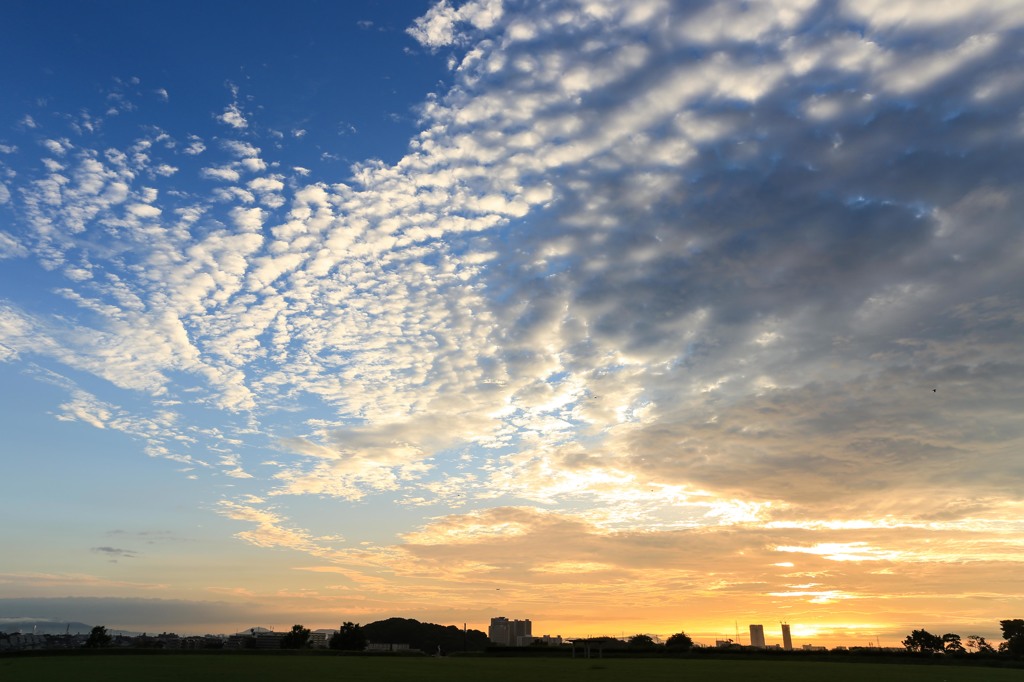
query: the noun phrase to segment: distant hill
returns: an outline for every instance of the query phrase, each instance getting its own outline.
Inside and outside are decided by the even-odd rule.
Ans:
[[[428,654],[436,654],[439,646],[442,653],[447,654],[460,651],[484,651],[490,643],[486,633],[472,629],[467,631],[455,626],[445,626],[429,623],[422,623],[414,619],[390,618],[385,620],[370,623],[361,627],[368,641],[375,643],[408,644],[411,648],[420,650]]]
[[[43,620],[14,620],[0,619],[0,632],[11,633],[19,632],[25,634],[34,633],[39,634],[62,635],[66,633],[75,634],[89,634],[93,626],[79,622],[74,622]]]
[[[241,636],[245,636],[249,635],[270,633],[274,631],[260,626],[255,626],[257,627],[248,628],[240,631],[234,634]]]

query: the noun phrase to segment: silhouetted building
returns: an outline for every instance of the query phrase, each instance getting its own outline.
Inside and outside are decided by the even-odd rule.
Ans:
[[[749,624],[750,640],[750,646],[757,648],[765,648],[765,642],[763,625],[759,624]]]
[[[789,624],[785,623],[782,623],[781,626],[783,642],[783,649],[787,651],[791,651],[793,650],[791,633]]]
[[[549,646],[561,646],[563,642],[561,635],[551,636],[546,634],[536,638],[529,638],[533,641],[530,642],[531,645],[541,644]]]
[[[225,640],[223,649],[279,649],[283,638],[287,634],[283,632],[276,632],[260,627],[256,627],[232,635]]]
[[[507,646],[526,646],[532,642],[532,624],[530,620],[510,620],[505,617],[497,617],[491,619],[488,635],[491,642],[498,645]]]
[[[328,648],[332,637],[340,631],[336,629],[325,628],[314,630],[310,633],[309,644],[312,648]]]
[[[488,635],[489,639],[492,643],[507,646],[509,641],[510,623],[506,617],[497,617],[491,619],[490,625],[488,631]]]
[[[270,631],[268,632],[256,633],[246,644],[245,648],[267,650],[276,650],[281,648],[281,643],[287,633]]]

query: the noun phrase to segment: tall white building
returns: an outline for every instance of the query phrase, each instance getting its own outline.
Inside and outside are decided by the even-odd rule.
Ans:
[[[753,647],[762,649],[766,647],[764,633],[763,625],[759,624],[749,624],[750,640],[750,645]]]

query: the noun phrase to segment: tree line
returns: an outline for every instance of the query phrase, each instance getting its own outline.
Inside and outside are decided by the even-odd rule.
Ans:
[[[327,642],[330,649],[345,651],[363,651],[370,641],[386,643],[400,643],[424,652],[484,651],[491,646],[488,636],[480,631],[420,622],[412,619],[392,618],[364,625],[345,621]],[[1006,619],[999,622],[1004,641],[994,646],[982,635],[971,635],[964,637],[956,633],[934,634],[924,629],[913,630],[902,642],[907,651],[916,653],[975,654],[1007,654],[1017,657],[1024,657],[1024,619]],[[694,648],[694,642],[684,631],[670,636],[662,646],[649,635],[637,634],[625,641],[626,648],[639,651],[663,648],[668,651],[685,652]],[[311,630],[297,623],[280,640],[281,649],[301,649],[310,647]],[[109,647],[112,639],[104,626],[95,626],[84,645],[87,649]]]
[[[954,632],[941,635],[933,634],[924,629],[914,630],[903,640],[902,644],[908,651],[922,653],[938,653],[959,654],[974,653],[983,654],[1006,653],[1019,657],[1024,655],[1024,619],[1008,619],[999,621],[1004,641],[995,648],[981,635],[970,635],[964,638]]]
[[[362,626],[356,623],[344,622],[328,642],[329,649],[348,651],[363,651],[369,641],[408,644],[410,648],[425,652],[482,651],[493,646],[486,634],[477,630],[461,630],[453,626],[443,626],[421,622],[411,619],[392,618]],[[628,649],[638,651],[661,649],[678,652],[689,651],[694,645],[693,641],[684,631],[669,636],[663,645],[658,643],[648,634],[636,634],[624,643]],[[308,647],[311,631],[297,623],[281,640],[281,649],[299,649]],[[545,646],[539,639],[534,646]]]

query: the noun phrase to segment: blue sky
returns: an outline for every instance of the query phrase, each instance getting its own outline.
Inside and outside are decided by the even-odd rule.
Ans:
[[[815,2],[715,3],[475,0],[466,2],[252,4],[14,3],[4,6],[0,55],[8,65],[0,111],[0,357],[3,499],[15,522],[1,529],[0,618],[46,617],[143,630],[219,631],[297,622],[316,627],[395,616],[482,627],[491,616],[528,617],[552,635],[688,631],[710,642],[740,622],[793,622],[795,638],[826,643],[901,638],[912,629],[991,635],[1021,607],[1021,306],[1020,155],[1024,130],[1019,46],[1024,18],[1016,3]]]

